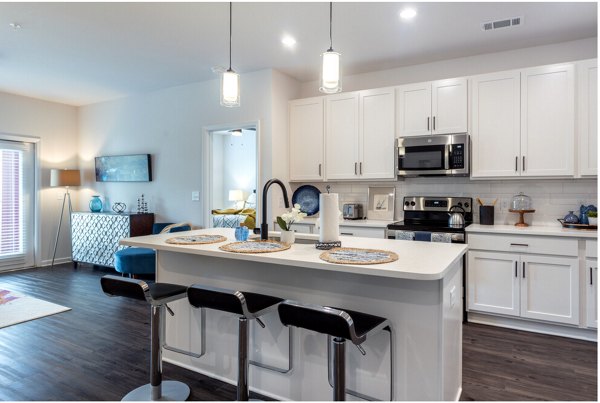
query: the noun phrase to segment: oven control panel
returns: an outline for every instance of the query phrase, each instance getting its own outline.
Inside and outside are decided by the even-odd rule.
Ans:
[[[425,197],[421,196],[417,197],[412,196],[404,197],[403,210],[406,211],[439,211],[448,212],[453,207],[457,206],[464,209],[467,213],[472,211],[472,198],[458,197]]]
[[[452,144],[451,146],[450,165],[450,169],[465,169],[465,157],[464,148],[465,150],[464,144]]]

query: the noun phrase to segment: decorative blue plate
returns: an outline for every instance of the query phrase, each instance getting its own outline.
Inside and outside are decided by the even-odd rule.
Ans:
[[[321,192],[315,187],[311,185],[303,185],[296,190],[293,194],[292,199],[292,205],[298,203],[301,207],[301,211],[304,212],[309,216],[311,216],[319,212],[319,196]]]

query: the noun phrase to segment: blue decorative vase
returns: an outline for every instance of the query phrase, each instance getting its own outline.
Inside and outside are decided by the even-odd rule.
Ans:
[[[568,213],[564,218],[565,223],[572,224],[578,224],[579,222],[579,218],[575,215],[573,211],[569,211],[569,215]]]
[[[593,211],[597,211],[597,210],[596,206],[592,205],[584,206],[586,205],[581,205],[580,208],[580,223],[583,224],[589,224],[588,216],[588,212]]]
[[[93,195],[92,198],[89,203],[89,207],[91,212],[97,213],[102,211],[103,204],[101,200],[99,195]]]

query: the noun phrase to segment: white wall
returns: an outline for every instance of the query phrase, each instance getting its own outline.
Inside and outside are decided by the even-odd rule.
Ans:
[[[440,61],[424,64],[407,66],[393,69],[353,75],[343,76],[343,92],[413,83],[465,76],[556,63],[593,58],[597,58],[597,37],[585,39],[542,46],[479,55]],[[323,95],[317,91],[319,86],[317,81],[302,83],[300,98]]]
[[[58,188],[49,188],[50,168],[77,168],[78,162],[77,109],[76,107],[0,92],[0,133],[4,133],[36,137],[40,138],[39,146],[40,178],[39,208],[40,216],[40,250],[36,258],[36,264],[50,264],[62,203],[64,189]],[[70,239],[68,221],[68,214],[65,213],[60,241],[56,256],[59,263],[63,257],[70,259]],[[77,202],[78,190],[72,190],[73,202]]]
[[[134,208],[137,197],[144,192],[149,203],[149,209],[157,214],[156,221],[188,221],[197,226],[205,226],[203,201],[191,202],[192,190],[202,190],[202,130],[204,126],[231,125],[259,121],[261,183],[274,176],[287,178],[287,163],[272,158],[272,152],[282,153],[287,144],[287,101],[297,95],[297,83],[278,72],[264,70],[241,75],[241,108],[225,108],[219,105],[219,80],[196,83],[162,90],[80,108],[80,119],[79,123],[81,168],[86,171],[85,184],[89,189],[82,195],[82,208],[91,195],[97,193],[108,199],[111,204],[116,201],[126,202],[129,209]],[[153,155],[153,183],[95,183],[93,173],[95,156],[128,153],[149,153]],[[283,116],[272,117],[274,113],[282,112]]]

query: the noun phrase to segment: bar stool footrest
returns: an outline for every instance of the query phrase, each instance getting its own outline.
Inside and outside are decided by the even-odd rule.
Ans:
[[[177,381],[162,381],[162,397],[157,401],[183,401],[187,400],[190,394],[190,388],[185,383]],[[139,387],[128,393],[121,401],[152,401],[152,387],[149,383]]]

